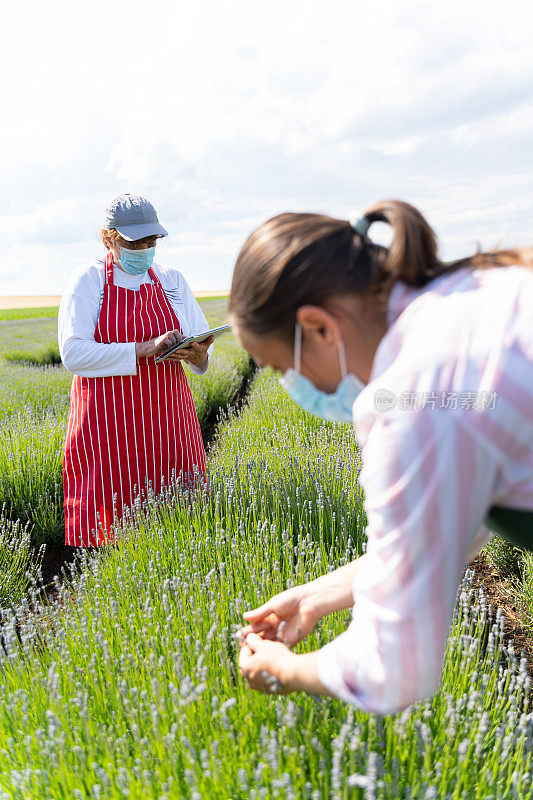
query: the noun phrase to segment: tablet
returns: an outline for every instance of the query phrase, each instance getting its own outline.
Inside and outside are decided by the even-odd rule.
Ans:
[[[186,338],[179,343],[173,346],[164,353],[156,357],[155,363],[159,363],[164,360],[168,356],[178,350],[186,349],[194,342],[201,343],[211,336],[217,337],[231,329],[231,325],[227,324]]]

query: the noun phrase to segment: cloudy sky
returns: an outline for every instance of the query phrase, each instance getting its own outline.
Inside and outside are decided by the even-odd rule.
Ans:
[[[0,128],[0,225],[3,246],[0,252],[0,294],[60,294],[71,269],[104,253],[97,237],[106,204],[123,191],[149,196],[171,235],[159,246],[158,260],[179,266],[194,290],[229,288],[234,259],[247,234],[262,220],[285,209],[321,211],[344,217],[360,213],[374,200],[395,197],[418,204],[437,230],[444,258],[499,244],[533,244],[533,6],[529,0],[448,0],[440,5],[406,0],[302,2],[295,0],[165,2],[49,0],[43,3],[15,3],[3,12],[3,40],[0,55],[3,119]]]

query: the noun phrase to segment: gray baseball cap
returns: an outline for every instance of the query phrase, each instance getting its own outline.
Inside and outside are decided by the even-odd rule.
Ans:
[[[126,241],[134,241],[153,235],[167,236],[168,232],[160,225],[155,208],[146,198],[126,193],[114,199],[105,211],[105,222],[104,227],[108,229],[114,228]]]

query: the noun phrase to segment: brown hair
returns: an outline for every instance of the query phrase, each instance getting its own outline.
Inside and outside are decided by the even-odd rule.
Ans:
[[[447,263],[438,258],[436,235],[424,216],[412,205],[398,200],[386,200],[370,206],[364,215],[368,222],[386,222],[393,227],[393,240],[387,249],[356,233],[348,221],[311,213],[283,213],[266,221],[253,231],[240,251],[234,271],[228,311],[239,325],[257,335],[273,335],[286,339],[293,336],[296,312],[300,306],[309,304],[323,306],[331,298],[348,294],[366,294],[374,303],[384,304],[394,280],[399,279],[411,286],[422,287],[441,274],[463,267],[484,267],[516,265],[533,266],[533,249],[494,250]]]
[[[106,237],[114,241],[119,238],[120,234],[113,228],[109,229],[103,228],[100,232],[100,236],[103,243],[106,244]]]

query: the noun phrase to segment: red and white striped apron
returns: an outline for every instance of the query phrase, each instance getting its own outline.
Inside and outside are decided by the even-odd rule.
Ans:
[[[205,455],[198,418],[182,363],[164,361],[156,366],[154,357],[139,359],[136,375],[89,378],[75,375],[73,380],[63,466],[66,545],[95,546],[114,539],[110,525],[121,518],[124,507],[130,507],[141,491],[145,495],[149,484],[156,494],[175,479],[191,484],[196,476],[205,474]],[[102,304],[95,332],[95,341],[101,343],[147,341],[167,331],[181,328],[158,278],[150,267],[149,273],[153,283],[141,285],[138,292],[113,285],[113,256],[108,252],[105,264],[105,283]]]

